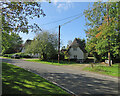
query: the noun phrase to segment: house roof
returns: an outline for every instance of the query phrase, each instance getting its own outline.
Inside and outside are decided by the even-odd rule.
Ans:
[[[80,39],[75,38],[71,45],[69,46],[68,50],[69,52],[70,48],[76,46],[74,47],[79,47],[84,53],[88,53],[87,52],[84,47],[81,43]]]
[[[24,42],[24,46],[25,46],[31,43],[33,40],[27,39],[25,43]]]

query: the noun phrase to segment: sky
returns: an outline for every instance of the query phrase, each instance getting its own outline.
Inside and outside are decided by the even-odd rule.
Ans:
[[[54,33],[58,33],[58,26],[63,24],[75,18],[78,16],[80,16],[81,17],[77,19],[72,21],[73,22],[68,23],[63,26],[61,26],[61,32],[60,30],[61,34],[60,33],[61,37],[61,39],[60,37],[62,44],[61,42],[61,47],[63,46],[67,46],[69,40],[73,40],[72,41],[76,38],[86,39],[86,35],[84,30],[88,27],[85,26],[86,21],[85,18],[85,16],[80,14],[83,14],[84,10],[88,9],[88,5],[92,6],[93,2],[56,2],[50,3],[46,2],[42,2],[41,5],[41,7],[46,15],[45,17],[41,16],[40,18],[29,19],[29,24],[37,23],[40,27],[43,30],[47,30]],[[29,32],[29,34],[24,33],[20,33],[20,35],[22,38],[24,42],[28,39],[33,39],[35,35],[35,33],[31,32]],[[72,17],[65,20],[59,21],[61,22],[51,23],[52,22],[57,21],[63,19],[68,17]],[[51,24],[46,24],[49,23]],[[74,17],[75,15],[76,17]]]

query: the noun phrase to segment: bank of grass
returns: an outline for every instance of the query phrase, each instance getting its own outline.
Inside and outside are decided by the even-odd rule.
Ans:
[[[36,94],[35,96],[38,94],[39,95],[43,96],[44,95],[46,96],[47,95],[51,96],[56,95],[67,95],[67,96],[71,94],[69,94],[65,91],[59,87],[46,80],[38,75],[35,74],[27,71],[19,67],[15,66],[11,64],[6,63],[2,63],[2,93],[3,95],[8,94],[17,94],[15,95],[19,94],[23,95],[32,94]]]
[[[119,64],[117,63],[115,64],[111,65],[113,66],[108,66],[101,64],[94,64],[94,67],[93,68],[90,66],[85,67],[83,70],[91,71],[94,72],[107,75],[119,77],[118,76],[120,77],[119,68]]]
[[[1,56],[0,57],[3,58],[11,59],[11,57],[7,57]]]
[[[15,58],[7,57],[1,56],[0,55],[1,58],[12,59],[17,59]],[[18,58],[21,59],[27,59],[25,58]]]
[[[45,61],[38,59],[27,59],[24,61],[36,62],[44,64],[57,65],[67,65],[74,64],[78,64],[80,63],[76,63],[72,61],[68,62],[70,61],[66,61],[60,60],[59,64],[58,61],[59,60],[53,60]]]

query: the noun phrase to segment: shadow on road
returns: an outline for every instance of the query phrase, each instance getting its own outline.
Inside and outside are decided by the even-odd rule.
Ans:
[[[41,75],[49,80],[57,83],[66,88],[67,88],[77,94],[118,94],[118,83],[117,83],[113,81],[104,80],[91,77],[87,77],[83,74],[80,75],[67,73],[46,73],[42,74],[39,75]]]

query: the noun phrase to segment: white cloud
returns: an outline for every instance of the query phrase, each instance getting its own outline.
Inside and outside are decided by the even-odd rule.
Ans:
[[[58,3],[57,8],[61,8],[65,7],[65,4],[59,4]]]
[[[53,4],[60,10],[66,10],[70,8],[73,8],[73,3],[71,2],[66,2],[62,3],[64,2],[58,2],[60,3],[56,2]]]
[[[58,1],[59,0],[54,0],[53,4],[56,6]]]

